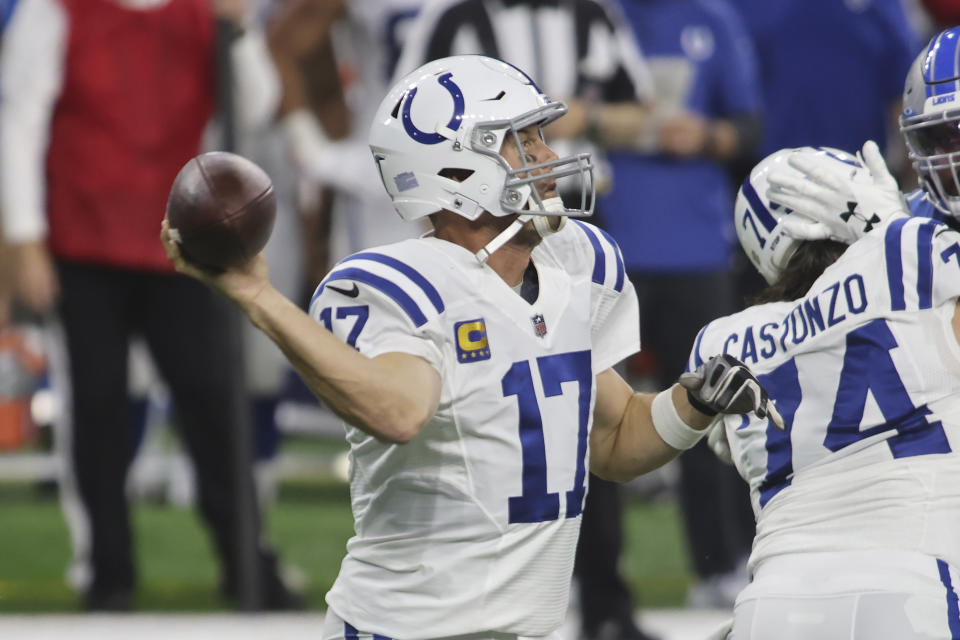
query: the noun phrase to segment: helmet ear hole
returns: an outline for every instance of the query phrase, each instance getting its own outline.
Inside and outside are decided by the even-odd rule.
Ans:
[[[453,180],[457,182],[464,182],[472,176],[475,172],[475,170],[464,168],[444,168],[437,173],[441,177]]]

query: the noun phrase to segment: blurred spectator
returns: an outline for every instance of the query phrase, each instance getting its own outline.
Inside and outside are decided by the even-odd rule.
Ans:
[[[292,0],[276,12],[270,26],[270,47],[282,81],[283,97],[279,113],[280,122],[307,189],[314,192],[321,186],[333,189],[334,198],[327,242],[327,266],[356,251],[416,236],[424,228],[406,224],[392,212],[392,204],[381,187],[375,164],[370,157],[367,136],[376,106],[386,92],[406,28],[419,11],[421,0]],[[341,123],[328,116],[325,123],[321,122],[316,87],[332,79],[340,81],[347,111],[345,121]],[[317,64],[317,53],[325,50],[333,53]]]
[[[276,105],[276,81],[262,40],[246,21],[244,0],[35,0],[20,4],[6,32],[0,66],[0,202],[5,236],[15,249],[17,295],[35,312],[59,311],[66,335],[72,395],[73,466],[90,529],[92,580],[85,588],[83,607],[92,610],[129,610],[136,580],[128,509],[124,489],[132,449],[127,391],[127,353],[129,336],[142,333],[173,395],[180,433],[192,457],[198,480],[200,510],[210,530],[221,565],[221,590],[230,599],[245,598],[249,585],[239,585],[242,532],[254,526],[260,601],[243,605],[287,609],[301,604],[278,577],[275,555],[259,542],[259,520],[248,527],[243,505],[254,503],[252,477],[229,453],[244,406],[238,370],[239,334],[229,329],[237,320],[227,304],[196,283],[173,272],[157,239],[168,190],[179,168],[200,150],[203,134],[214,108],[215,19],[230,21],[237,30],[229,52],[236,70],[237,122],[243,128],[268,120]]]
[[[334,262],[353,252],[417,235],[418,226],[403,224],[381,186],[366,140],[373,109],[385,93],[405,22],[416,15],[421,0],[290,0],[269,3],[266,20],[270,50],[281,81],[282,94],[277,116],[279,126],[257,134],[242,150],[272,174],[278,198],[278,217],[266,253],[273,281],[286,296],[305,306],[318,282]],[[253,398],[258,463],[257,474],[262,496],[271,496],[273,480],[271,457],[280,442],[275,413],[280,401],[298,394],[301,384],[281,352],[265,335],[246,322],[244,326],[247,378]]]
[[[830,146],[856,153],[865,139],[873,139],[884,149],[899,113],[901,83],[919,46],[907,20],[901,0],[821,0],[814,4],[804,0],[730,0],[738,9],[756,49],[766,113],[764,133],[757,155],[764,156],[783,147]],[[890,142],[899,144],[899,137],[892,136]]]
[[[505,60],[526,71],[545,92],[564,101],[569,107],[568,114],[545,130],[551,144],[560,154],[584,151],[593,151],[599,192],[610,186],[602,154],[594,142],[621,136],[625,127],[630,132],[646,115],[644,103],[650,100],[650,78],[638,47],[628,31],[621,29],[605,3],[597,0],[435,0],[426,4],[419,18],[410,28],[394,77],[398,77],[414,69],[425,61],[458,54],[479,53]]]
[[[10,323],[11,317],[12,289],[11,256],[10,249],[0,236],[0,331]]]
[[[916,184],[906,161],[906,152],[895,128],[900,109],[901,82],[919,46],[900,0],[820,0],[814,3],[804,0],[731,0],[746,25],[757,55],[765,109],[764,134],[753,161],[780,149],[807,146],[829,146],[856,153],[865,139],[875,140],[884,151],[892,171],[905,184]],[[738,253],[736,270],[740,299],[750,298],[766,285]],[[752,162],[740,169],[737,183],[746,177]]]
[[[955,0],[922,0],[923,5],[939,28],[944,28],[953,25],[960,24],[960,4]]]
[[[650,79],[641,54],[629,32],[618,28],[618,20],[602,3],[591,0],[564,2],[556,0],[440,0],[427,4],[420,17],[411,28],[395,76],[402,75],[429,60],[452,55],[479,53],[505,60],[528,72],[545,93],[562,99],[569,105],[569,113],[546,129],[552,147],[562,155],[577,151],[593,150],[598,170],[598,191],[609,187],[609,176],[603,168],[605,163],[594,142],[618,138],[624,128],[632,130],[645,120],[650,93]],[[582,634],[584,638],[620,638],[638,640],[650,637],[633,622],[634,601],[618,569],[622,540],[620,490],[616,483],[606,482],[591,474],[574,572],[579,584]]]
[[[613,174],[613,190],[600,202],[601,223],[621,244],[628,273],[639,295],[643,349],[653,353],[657,361],[656,385],[675,379],[684,369],[689,348],[701,326],[736,309],[730,271],[735,238],[729,214],[734,199],[726,166],[751,155],[761,134],[761,99],[753,50],[739,17],[726,0],[621,0],[623,11],[644,51],[653,79],[658,102],[642,134],[608,152]],[[704,441],[680,457],[680,500],[697,581],[689,590],[688,604],[700,607],[730,607],[745,578],[744,565],[753,537],[753,517],[747,492],[736,473],[713,455]]]

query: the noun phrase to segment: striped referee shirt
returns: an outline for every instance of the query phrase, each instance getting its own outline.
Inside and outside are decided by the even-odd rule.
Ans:
[[[395,75],[397,79],[428,61],[452,55],[481,54],[505,60],[526,71],[547,94],[559,99],[577,97],[600,102],[616,102],[646,100],[652,97],[652,83],[638,46],[629,30],[619,27],[609,7],[596,0],[437,0],[427,3],[408,35]]]

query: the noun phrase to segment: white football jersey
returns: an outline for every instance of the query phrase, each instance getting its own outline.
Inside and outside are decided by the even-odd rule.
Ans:
[[[442,375],[442,390],[438,411],[419,435],[406,445],[386,445],[354,427],[346,427],[351,450],[351,495],[356,535],[348,542],[347,555],[326,601],[337,614],[360,632],[405,639],[433,638],[489,631],[531,636],[547,635],[561,624],[565,612],[589,469],[588,437],[592,422],[596,375],[639,349],[638,303],[616,244],[595,226],[571,220],[564,229],[544,240],[532,253],[539,279],[539,298],[530,305],[493,271],[460,246],[431,237],[409,240],[352,255],[337,265],[319,286],[311,304],[310,315],[368,357],[398,351],[424,357]]]
[[[960,235],[931,219],[899,219],[859,240],[822,274],[803,299],[756,306],[708,324],[697,338],[688,367],[697,367],[707,356],[726,351],[751,367],[775,401],[788,426],[784,432],[753,416],[727,416],[723,423],[735,464],[749,485],[758,527],[751,562],[752,567],[775,555],[799,552],[883,549],[911,550],[935,556],[960,567],[960,349],[951,326],[960,286]]]

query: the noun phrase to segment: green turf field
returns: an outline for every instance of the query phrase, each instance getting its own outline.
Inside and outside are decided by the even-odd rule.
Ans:
[[[76,597],[65,584],[64,576],[69,556],[68,533],[56,498],[25,486],[0,486],[0,612],[48,612],[77,610]],[[216,594],[216,570],[207,539],[193,511],[139,502],[134,511],[140,585],[136,606],[140,610],[204,611],[226,608]],[[352,526],[346,485],[328,482],[282,486],[277,504],[268,513],[269,532],[285,563],[297,566],[305,580],[310,608],[323,608],[323,595],[336,576]],[[680,606],[690,578],[686,560],[685,542],[675,506],[627,503],[626,518],[624,570],[645,607]]]

